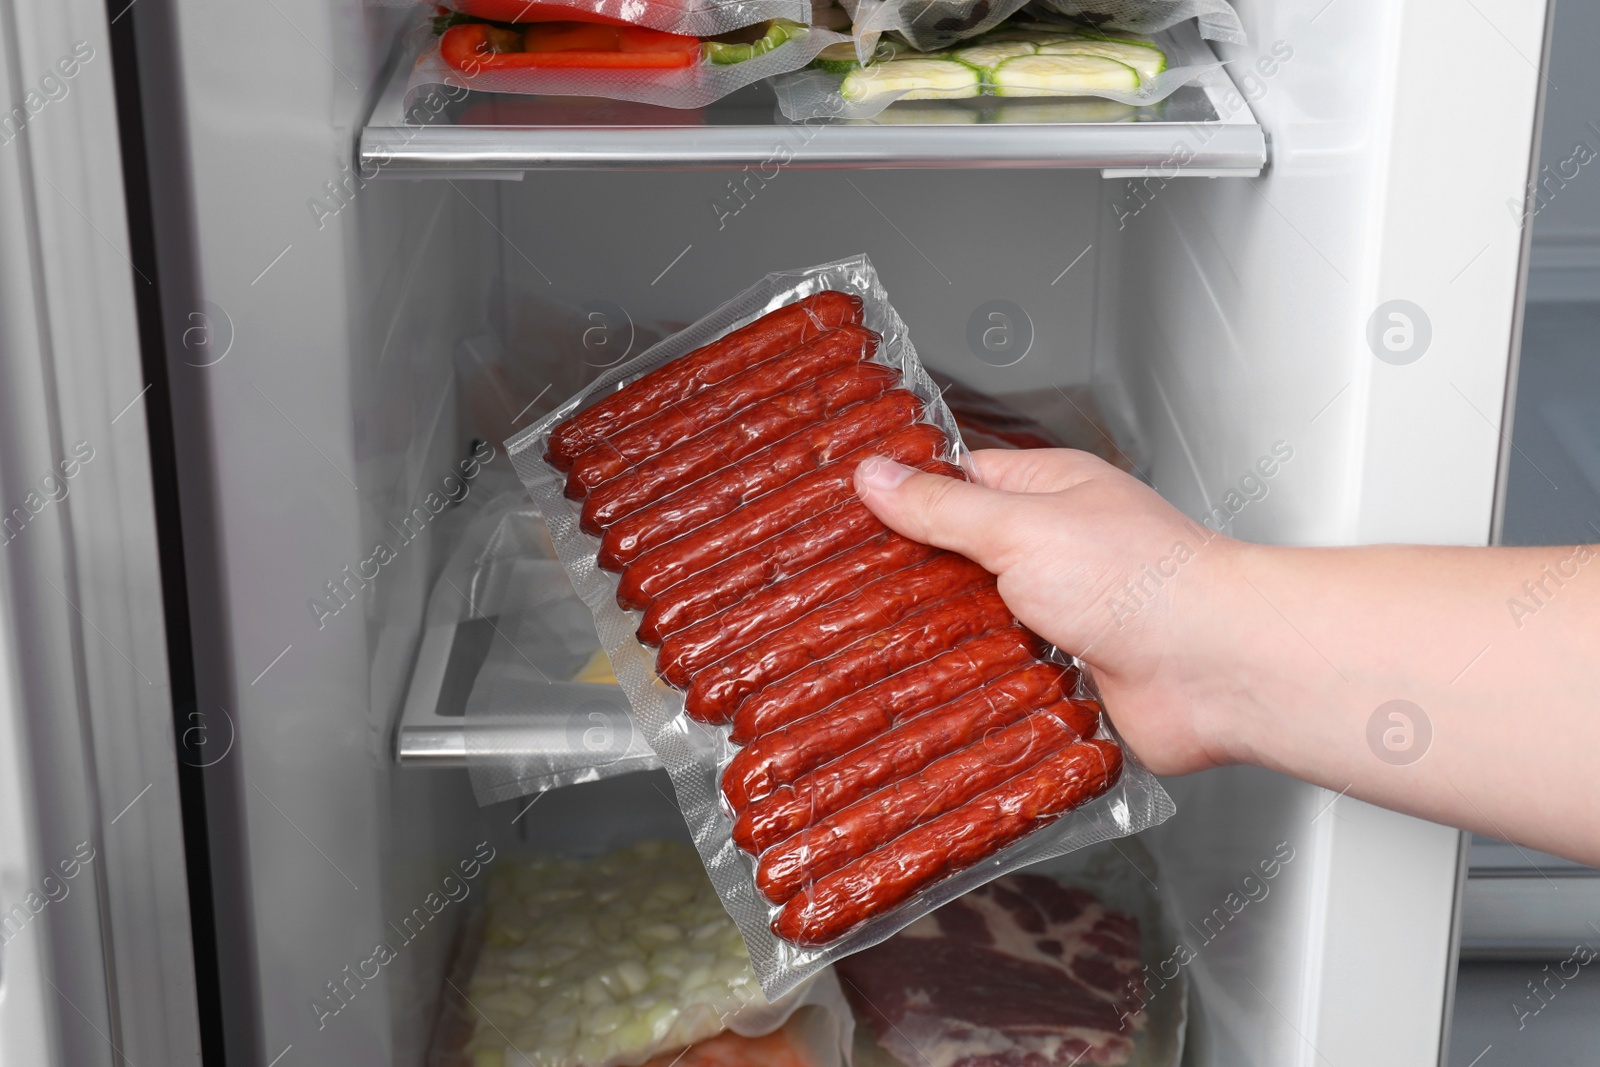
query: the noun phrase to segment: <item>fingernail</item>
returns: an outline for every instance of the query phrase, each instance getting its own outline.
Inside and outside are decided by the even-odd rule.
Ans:
[[[891,490],[899,486],[914,473],[913,469],[888,458],[880,457],[870,457],[861,463],[856,473],[862,485],[874,489]]]

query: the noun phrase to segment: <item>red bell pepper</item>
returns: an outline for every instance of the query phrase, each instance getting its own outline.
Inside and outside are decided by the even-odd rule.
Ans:
[[[702,44],[697,38],[671,34],[638,26],[567,22],[534,24],[520,30],[504,30],[482,24],[463,24],[447,29],[441,40],[441,53],[447,64],[470,75],[485,71],[535,68],[642,69],[686,68],[700,61]]]

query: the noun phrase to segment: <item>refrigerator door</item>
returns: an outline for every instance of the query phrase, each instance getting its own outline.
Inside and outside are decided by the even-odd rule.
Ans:
[[[1526,247],[1518,208],[1529,182],[1546,26],[1545,4],[1345,1],[1238,0],[1252,43],[1223,49],[1272,141],[1272,168],[1258,180],[1128,184],[1110,227],[1124,258],[1119,322],[1105,341],[1102,375],[1125,385],[1129,407],[1151,441],[1151,478],[1164,495],[1197,519],[1247,540],[1289,544],[1433,543],[1483,545],[1492,540],[1500,465],[1509,448],[1507,387],[1514,368]],[[1198,958],[1189,968],[1198,1005],[1189,1045],[1200,1063],[1442,1063],[1465,844],[1461,833],[1246,767],[1174,782],[1179,815],[1156,832],[1165,869],[1194,872],[1172,882]],[[1240,877],[1282,842],[1296,851],[1304,879],[1279,885],[1256,919],[1232,919],[1225,903]],[[1319,641],[1312,613],[1280,603],[1284,623]],[[1265,485],[1256,463],[1279,446],[1295,456]],[[1458,650],[1463,672],[1483,650],[1477,645]],[[1332,663],[1325,676],[1331,692],[1344,683]],[[1426,706],[1426,693],[1395,693]]]
[[[200,1053],[185,857],[146,409],[148,382],[140,363],[135,287],[152,284],[131,265],[106,7],[88,0],[62,0],[48,4],[0,2],[0,78],[7,110],[0,114],[0,738],[0,1065],[195,1064]]]

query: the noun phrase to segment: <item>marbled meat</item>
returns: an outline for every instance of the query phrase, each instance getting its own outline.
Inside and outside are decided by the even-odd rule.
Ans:
[[[998,879],[920,919],[881,944],[835,964],[859,1015],[871,1024],[885,1050],[905,1064],[921,1067],[1102,1067],[1126,1063],[1132,1052],[1135,1033],[1143,1024],[1135,983],[1141,967],[1138,920],[1105,907],[1092,893],[1037,875],[1019,874]]]

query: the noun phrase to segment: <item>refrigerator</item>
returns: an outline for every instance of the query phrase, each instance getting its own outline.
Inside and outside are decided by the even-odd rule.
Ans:
[[[482,442],[504,477],[504,447],[479,431],[463,365],[515,362],[529,406],[502,416],[518,429],[621,353],[705,312],[767,272],[868,253],[930,367],[991,397],[1090,396],[1127,463],[1191,517],[1245,540],[1296,545],[1495,542],[1503,505],[1550,6],[1501,0],[1237,0],[1249,44],[1191,42],[1224,60],[1224,79],[1138,121],[786,126],[760,87],[696,113],[524,109],[525,103],[451,101],[410,125],[401,100],[411,11],[344,0],[0,0],[0,63],[10,104],[0,119],[0,501],[5,513],[0,654],[0,1064],[423,1064],[458,916],[447,913],[371,981],[335,986],[460,861],[479,851],[558,850],[675,828],[651,772],[480,807],[456,735],[402,730],[435,580],[453,546],[449,513],[409,531],[375,580],[353,570]],[[1467,847],[1462,834],[1255,768],[1234,767],[1167,781],[1179,814],[1140,839],[1161,862],[1161,892],[1192,949],[1187,1063],[1254,1066],[1444,1063]],[[1223,924],[1212,918],[1259,862],[1291,852],[1269,895]],[[1263,481],[1257,461],[1290,455]]]

